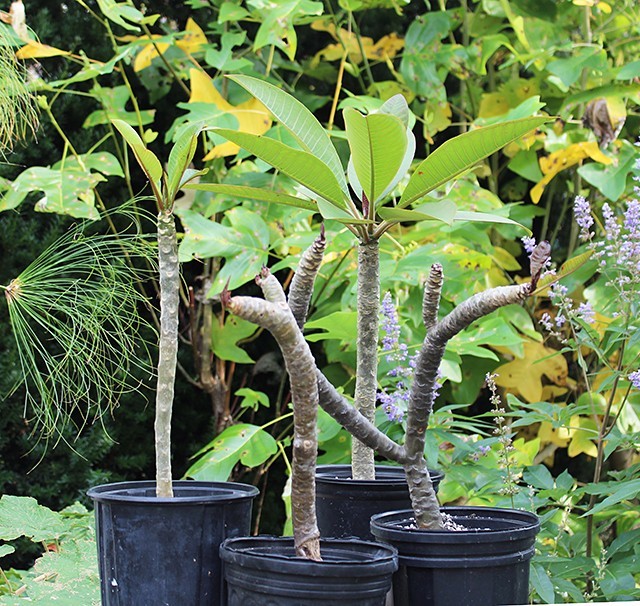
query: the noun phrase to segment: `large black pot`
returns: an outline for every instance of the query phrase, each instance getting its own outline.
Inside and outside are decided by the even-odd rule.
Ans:
[[[375,540],[370,531],[370,519],[374,514],[412,508],[405,473],[402,467],[379,465],[375,467],[376,480],[351,480],[351,465],[320,465],[316,472],[316,507],[319,529],[322,537],[332,537],[336,538],[355,537],[365,540]],[[429,470],[433,485],[436,491],[443,476],[441,472]]]
[[[222,599],[222,577],[219,547],[224,538],[247,535],[250,530],[252,501],[259,492],[255,487],[239,483],[183,481],[174,482],[174,498],[159,498],[155,496],[155,481],[109,483],[90,489],[87,493],[95,502],[96,530],[101,587],[102,606],[218,606]]]
[[[486,606],[524,604],[528,603],[530,561],[534,553],[535,538],[540,528],[539,520],[535,514],[520,510],[476,507],[446,507],[442,509],[456,522],[468,529],[463,531],[423,531],[413,526],[413,513],[409,510],[375,515],[371,521],[371,531],[378,540],[397,547],[399,555],[399,568],[393,580],[394,606]]]
[[[317,562],[296,557],[292,537],[263,537],[259,536],[226,540],[221,546],[220,555],[224,563],[224,576],[228,588],[227,597],[229,606],[384,606],[385,597],[391,587],[392,574],[397,568],[397,551],[388,545],[356,540],[321,540],[321,552],[323,561]]]

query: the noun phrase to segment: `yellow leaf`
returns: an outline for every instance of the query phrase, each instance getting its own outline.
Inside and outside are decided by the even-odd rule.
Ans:
[[[186,53],[191,54],[198,52],[203,45],[207,44],[207,39],[203,31],[192,18],[189,18],[185,28],[185,35],[180,38],[175,44]]]
[[[176,46],[189,55],[199,51],[203,45],[207,44],[207,39],[203,31],[192,18],[189,18],[186,25],[183,36],[176,41]],[[138,39],[149,41],[137,55],[134,62],[134,71],[138,72],[150,66],[153,59],[162,54],[172,45],[166,42],[153,44],[152,39],[162,38],[160,35],[152,35],[151,40],[147,37]]]
[[[575,415],[570,419],[571,427],[570,431],[571,435],[571,440],[568,449],[568,456],[575,457],[582,453],[586,454],[593,457],[597,457],[597,448],[594,441],[597,437],[598,433],[597,427],[595,422],[592,418]]]
[[[150,66],[154,58],[158,56],[158,51],[163,54],[171,44],[167,43],[160,43],[152,44],[152,41],[147,38],[150,42],[142,48],[138,53],[135,58],[133,66],[134,71],[138,72]],[[155,39],[162,37],[159,35],[153,35],[152,38]]]
[[[72,53],[60,49],[31,40],[24,46],[19,49],[16,53],[16,57],[19,59],[28,59],[49,57],[70,55]]]
[[[404,46],[404,40],[395,33],[383,36],[375,44],[371,37],[361,37],[359,43],[355,34],[342,28],[336,30],[334,23],[328,23],[323,20],[316,20],[310,25],[314,30],[328,32],[338,43],[328,45],[314,56],[311,65],[317,65],[322,59],[328,62],[342,60],[346,49],[349,61],[357,65],[363,61],[362,49],[369,60],[378,60],[393,59]]]
[[[478,115],[481,118],[488,118],[503,115],[510,109],[510,106],[505,95],[498,92],[493,92],[491,93],[486,93],[482,95]]]
[[[543,444],[547,444],[551,443],[563,448],[567,446],[571,438],[569,430],[563,427],[556,428],[549,422],[545,421],[540,423],[540,426],[538,432],[538,436]]]
[[[604,154],[599,148],[597,142],[592,141],[573,144],[566,148],[539,159],[540,168],[544,176],[532,189],[530,194],[533,202],[537,204],[541,197],[545,187],[559,172],[577,164],[588,158],[605,165],[611,164],[613,160]]]
[[[522,396],[528,402],[543,401],[543,387],[542,380],[543,376],[556,385],[565,385],[568,374],[567,363],[564,357],[555,350],[546,347],[542,344],[534,341],[525,341],[523,345],[525,354],[523,358],[514,360],[499,367],[495,371],[497,375],[496,383],[514,394]]]
[[[271,115],[265,106],[254,97],[236,106],[231,105],[217,90],[211,78],[204,72],[195,68],[190,70],[191,86],[191,96],[188,103],[210,103],[216,106],[219,110],[233,115],[238,120],[238,130],[257,135],[264,134],[270,127],[272,123]],[[240,149],[235,143],[226,142],[216,146],[204,157],[205,161],[220,157],[235,155]]]
[[[433,141],[432,136],[448,128],[451,124],[452,112],[450,104],[447,102],[426,100],[424,115],[423,131],[425,137],[432,145]]]
[[[611,14],[612,10],[610,4],[601,1],[596,4],[597,8],[602,12],[606,14]]]
[[[518,438],[513,443],[515,460],[518,465],[527,466],[533,465],[536,456],[540,449],[541,439],[538,437],[527,441],[523,438]]]

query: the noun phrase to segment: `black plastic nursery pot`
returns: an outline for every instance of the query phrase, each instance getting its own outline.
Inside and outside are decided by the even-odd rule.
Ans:
[[[399,568],[393,579],[394,606],[487,606],[528,604],[530,560],[534,554],[535,538],[540,528],[539,518],[534,514],[521,510],[477,507],[446,507],[442,509],[456,522],[468,529],[461,531],[426,531],[415,528],[412,510],[391,512],[374,516],[371,521],[371,531],[378,540],[397,547],[399,555]]]
[[[252,502],[258,492],[257,488],[244,484],[225,482],[174,481],[174,498],[156,498],[154,481],[110,483],[90,489],[87,494],[94,500],[102,606],[217,606],[222,603],[222,576],[219,546],[226,538],[247,535],[250,530]]]
[[[386,595],[391,587],[392,574],[397,568],[397,551],[389,545],[352,539],[321,540],[321,553],[323,561],[317,562],[296,557],[292,537],[271,537],[259,536],[225,540],[220,549],[220,555],[224,563],[224,575],[227,586],[227,606],[334,606],[338,605],[361,606],[384,606]]]
[[[332,537],[336,538],[355,537],[365,540],[375,540],[370,531],[370,517],[379,513],[412,508],[405,473],[402,467],[382,465],[375,466],[376,480],[352,480],[351,465],[320,465],[316,472],[316,509],[319,529],[322,537]],[[429,470],[435,491],[444,476],[441,472]]]

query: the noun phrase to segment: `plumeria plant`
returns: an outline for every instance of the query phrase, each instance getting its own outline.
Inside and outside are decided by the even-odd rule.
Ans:
[[[301,103],[269,83],[245,76],[233,76],[233,80],[257,97],[292,135],[299,147],[292,147],[273,139],[225,129],[215,129],[215,133],[241,146],[302,185],[300,198],[262,189],[221,184],[200,184],[194,188],[318,210],[324,218],[340,221],[356,236],[358,244],[358,326],[355,407],[320,372],[302,333],[315,277],[321,262],[326,239],[323,232],[304,255],[287,298],[278,280],[265,268],[256,279],[265,299],[221,294],[228,311],[268,329],[276,339],[282,351],[290,379],[294,413],[292,496],[294,539],[298,555],[319,560],[319,534],[315,518],[314,477],[317,445],[316,420],[318,403],[358,440],[352,456],[353,478],[374,478],[374,452],[404,466],[416,521],[421,528],[443,529],[444,523],[425,461],[425,433],[434,400],[439,368],[448,341],[474,321],[503,306],[524,301],[533,291],[540,272],[535,271],[531,282],[494,288],[470,297],[443,318],[439,318],[440,295],[444,278],[441,264],[432,264],[424,290],[422,318],[427,335],[417,355],[409,362],[406,357],[397,361],[408,364],[397,375],[413,374],[410,392],[404,396],[407,400],[405,444],[396,444],[373,424],[377,398],[377,350],[379,331],[380,284],[378,264],[378,242],[394,224],[406,220],[513,222],[503,217],[460,211],[451,202],[423,202],[427,194],[467,170],[487,156],[545,122],[543,117],[527,118],[471,131],[448,141],[416,166],[398,198],[394,197],[397,186],[408,174],[416,150],[408,106],[400,94],[386,101],[378,110],[365,116],[350,107],[343,112],[350,153],[346,174],[327,132]],[[546,243],[538,249],[538,256],[549,253]]]

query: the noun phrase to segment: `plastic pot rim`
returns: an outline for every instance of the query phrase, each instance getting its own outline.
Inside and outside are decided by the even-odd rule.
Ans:
[[[408,536],[414,542],[437,542],[446,537],[447,543],[461,543],[468,542],[471,536],[476,543],[503,541],[511,541],[515,533],[526,533],[537,534],[540,528],[540,520],[536,514],[523,510],[506,508],[475,506],[451,506],[440,508],[442,512],[448,513],[457,521],[464,524],[464,519],[473,516],[477,519],[496,520],[506,516],[514,525],[510,528],[495,529],[491,528],[471,528],[461,531],[439,530],[429,530],[402,526],[401,523],[414,517],[411,509],[386,512],[372,516],[370,523],[372,534],[381,540],[403,537],[406,542]]]
[[[148,495],[149,491],[155,491],[156,480],[144,480],[110,483],[101,485],[90,488],[86,493],[93,501],[101,503],[129,503],[176,506],[198,504],[235,502],[243,500],[252,500],[259,494],[259,490],[254,486],[247,484],[232,482],[178,480],[173,482],[174,497],[157,497],[154,492]],[[136,494],[138,491],[145,494]]]
[[[359,486],[377,486],[389,484],[406,484],[406,478],[404,470],[401,466],[393,465],[375,465],[376,476],[375,480],[355,480],[351,478],[351,466],[348,464],[328,464],[317,466],[316,473],[316,481],[329,484],[343,484],[346,482]],[[429,469],[430,476],[433,482],[443,480],[444,474],[438,470]]]
[[[259,535],[252,537],[239,537],[227,539],[220,545],[220,558],[227,563],[236,562],[241,559],[250,558],[256,563],[260,562],[265,567],[275,567],[279,568],[285,563],[288,568],[306,568],[310,566],[317,567],[327,572],[331,569],[342,569],[346,566],[361,568],[367,568],[373,565],[387,567],[391,570],[396,571],[398,564],[398,553],[396,548],[387,544],[353,538],[326,539],[320,538],[321,552],[339,556],[333,559],[325,559],[319,562],[284,553],[276,553],[269,551],[260,551],[260,544],[269,545],[291,552],[293,548],[293,537],[283,537],[264,535]],[[363,557],[341,557],[350,550],[355,553],[360,553]],[[366,553],[370,549],[370,555]],[[358,547],[362,548],[359,552]]]

